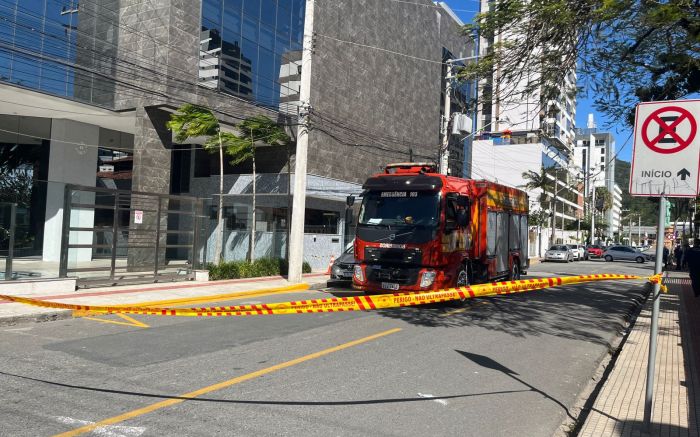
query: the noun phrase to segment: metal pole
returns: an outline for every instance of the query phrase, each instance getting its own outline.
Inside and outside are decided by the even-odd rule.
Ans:
[[[638,218],[638,245],[640,246],[642,245],[641,240],[641,215],[639,215]]]
[[[653,300],[649,354],[648,359],[644,416],[644,423],[647,428],[650,426],[651,422],[653,398],[653,392],[655,369],[655,361],[657,345],[658,325],[658,319],[660,307],[660,283],[653,284],[652,296]],[[658,274],[662,273],[662,264],[664,237],[664,228],[667,200],[663,195],[660,199],[657,233],[655,268],[654,273]]]
[[[451,116],[450,112],[451,110],[451,81],[452,65],[449,59],[446,64],[446,78],[444,102],[443,134],[443,139],[440,152],[440,173],[447,175],[449,166],[449,123]]]
[[[591,133],[589,137],[588,147],[587,170],[589,195],[591,196],[591,201],[589,209],[591,222],[590,225],[590,244],[595,244],[595,185],[592,179],[592,145],[595,140],[595,138]]]
[[[5,269],[5,280],[12,280],[13,262],[14,250],[16,226],[16,211],[17,203],[10,203],[10,224],[9,231],[8,252]]]
[[[302,269],[304,257],[304,233],[307,166],[309,123],[310,112],[312,108],[310,104],[311,67],[314,42],[313,29],[314,11],[314,0],[306,0],[303,49],[302,54],[302,67],[300,85],[300,101],[304,106],[300,115],[300,123],[297,141],[296,153],[292,216],[289,246],[289,262],[288,281],[292,283],[300,283],[302,279]]]

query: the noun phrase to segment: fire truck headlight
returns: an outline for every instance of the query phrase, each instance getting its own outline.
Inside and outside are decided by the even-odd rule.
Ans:
[[[427,271],[429,272],[424,272],[421,277],[420,286],[422,288],[426,288],[430,286],[434,283],[436,276],[436,272],[432,271]]]
[[[356,281],[360,282],[364,282],[365,280],[363,271],[361,265],[355,265],[354,268],[354,277]]]

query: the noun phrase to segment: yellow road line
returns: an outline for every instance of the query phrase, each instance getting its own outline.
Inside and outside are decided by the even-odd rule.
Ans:
[[[195,297],[190,297],[174,299],[154,301],[140,302],[132,304],[127,304],[113,305],[113,307],[157,307],[180,306],[191,305],[201,303],[219,302],[228,301],[252,297],[259,297],[268,295],[288,293],[296,291],[305,291],[309,289],[309,284],[305,283],[301,283],[293,285],[281,287],[267,288],[245,292],[229,293]],[[73,311],[73,317],[81,317],[89,320],[102,321],[106,323],[123,324],[122,322],[110,321],[88,317],[90,315],[98,315],[98,313],[87,311]]]
[[[144,328],[148,328],[151,326],[147,324],[137,320],[132,317],[125,314],[117,314],[119,317],[132,323],[133,325]]]
[[[187,393],[180,395],[173,399],[168,399],[116,416],[101,421],[86,425],[77,429],[56,435],[55,437],[67,437],[80,435],[94,430],[99,427],[112,425],[164,408],[184,402],[185,400],[195,398],[201,395],[220,390],[258,377],[308,361],[389,335],[401,331],[401,328],[395,328],[358,339],[288,361],[234,378]]]
[[[83,319],[95,321],[105,323],[114,324],[133,327],[142,327],[142,328],[149,327],[148,325],[144,326],[141,322],[133,323],[129,323],[111,320],[106,319],[102,319],[94,317],[82,317]]]
[[[197,303],[204,303],[239,299],[249,297],[254,297],[272,294],[278,294],[296,291],[304,291],[309,289],[309,284],[304,283],[287,286],[261,289],[245,292],[231,293],[194,297],[190,297],[166,300],[140,302],[132,304],[114,305],[116,307],[155,307],[162,306],[189,305]]]
[[[473,307],[463,307],[440,314],[440,317],[448,317],[452,315],[459,314],[470,310]],[[473,305],[473,306],[482,305],[486,304],[488,302],[478,302]]]

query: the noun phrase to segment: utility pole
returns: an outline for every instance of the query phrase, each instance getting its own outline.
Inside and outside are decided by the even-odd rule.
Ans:
[[[632,246],[633,246],[632,237],[632,216],[630,215],[628,219],[629,221],[629,245]]]
[[[555,169],[554,174],[554,179],[553,200],[552,213],[551,228],[550,243],[550,247],[555,244],[556,240],[555,238],[556,234],[556,205],[558,189],[557,169]]]
[[[312,55],[314,43],[313,30],[314,8],[314,0],[306,0],[302,60],[302,68],[300,82],[300,98],[301,105],[300,122],[297,139],[292,214],[289,247],[288,281],[292,283],[300,283],[302,279],[302,269],[304,257],[304,240],[305,204],[306,191],[309,118],[311,109],[310,100],[310,90]]]
[[[590,212],[590,234],[591,244],[595,244],[595,188],[594,183],[592,179],[592,170],[591,166],[592,158],[592,145],[594,140],[595,142],[595,137],[591,134],[589,137],[587,163],[587,174],[589,193],[591,197]]]
[[[440,173],[447,175],[449,167],[449,122],[451,118],[451,102],[452,80],[452,60],[447,60],[446,63],[447,72],[445,80],[445,85],[443,117],[442,129],[443,137],[440,153]]]
[[[641,240],[641,215],[638,215],[638,245],[640,246],[642,245]]]

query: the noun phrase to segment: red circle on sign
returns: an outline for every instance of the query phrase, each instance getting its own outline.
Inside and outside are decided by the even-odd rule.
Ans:
[[[650,114],[643,123],[642,128],[642,138],[646,146],[650,149],[658,153],[665,154],[671,154],[676,153],[688,147],[694,139],[697,132],[697,122],[691,113],[684,108],[676,106],[669,106],[658,109]],[[675,127],[686,120],[690,123],[690,132],[687,139],[681,138],[675,131]],[[668,135],[675,139],[678,146],[667,149],[658,146],[659,141]],[[649,125],[653,120],[660,126],[660,133],[655,137],[650,139],[647,132]],[[660,118],[660,115],[667,112],[677,113],[680,114],[674,121],[668,123]]]

